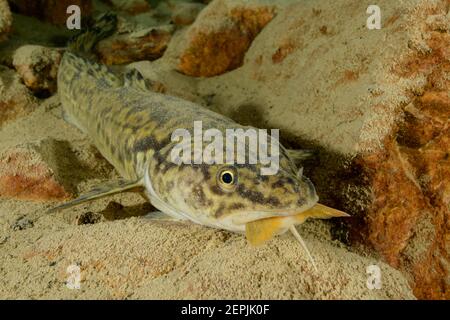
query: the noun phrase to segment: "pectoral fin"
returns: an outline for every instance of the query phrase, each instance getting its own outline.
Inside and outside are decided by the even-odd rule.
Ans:
[[[283,224],[282,218],[268,218],[254,221],[247,223],[245,227],[246,237],[250,244],[256,246],[261,245],[267,241],[271,239],[283,228],[282,224]]]
[[[246,237],[250,244],[256,246],[261,245],[272,238],[276,235],[282,233],[293,226],[301,224],[308,218],[313,218],[326,219],[334,217],[349,217],[349,215],[343,212],[318,203],[310,209],[295,215],[290,216],[267,218],[254,221],[247,223],[245,227]]]
[[[118,180],[112,181],[105,182],[96,186],[88,192],[73,200],[51,209],[46,213],[51,213],[71,207],[75,206],[79,204],[111,195],[123,192],[140,192],[144,188],[141,180],[135,181]]]

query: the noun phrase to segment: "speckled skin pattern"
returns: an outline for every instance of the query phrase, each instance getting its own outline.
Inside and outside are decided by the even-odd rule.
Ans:
[[[193,103],[176,97],[156,93],[137,85],[136,74],[127,81],[127,76],[119,77],[108,70],[106,66],[90,62],[71,53],[65,53],[58,74],[58,91],[62,103],[64,118],[87,134],[102,154],[126,180],[141,180],[147,191],[147,195],[154,206],[164,212],[177,218],[187,219],[197,223],[238,232],[243,231],[244,225],[235,223],[235,218],[251,221],[271,216],[286,216],[306,210],[313,206],[318,200],[314,187],[308,179],[302,176],[281,145],[280,148],[280,168],[277,174],[268,176],[260,175],[260,164],[225,165],[221,164],[176,164],[171,161],[171,151],[176,142],[171,141],[172,132],[178,128],[184,128],[192,132],[194,121],[202,120],[204,129],[215,128],[223,132],[227,129],[236,128],[249,129],[225,117]],[[217,175],[225,168],[235,174],[235,183],[230,187],[224,187]]]

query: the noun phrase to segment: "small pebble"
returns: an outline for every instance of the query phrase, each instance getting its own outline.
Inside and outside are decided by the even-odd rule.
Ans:
[[[23,230],[33,227],[33,223],[31,220],[24,216],[20,217],[19,217],[11,226],[14,231]]]

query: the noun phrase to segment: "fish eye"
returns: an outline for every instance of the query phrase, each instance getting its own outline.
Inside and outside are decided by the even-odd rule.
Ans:
[[[222,182],[226,184],[232,184],[234,180],[234,176],[232,172],[230,171],[226,171],[222,172],[220,177]]]
[[[232,168],[225,168],[221,170],[220,170],[218,174],[218,178],[219,184],[224,189],[228,190],[232,189],[235,185],[237,180],[237,175],[236,171]]]

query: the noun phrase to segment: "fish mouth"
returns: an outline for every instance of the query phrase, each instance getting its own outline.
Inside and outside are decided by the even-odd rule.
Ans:
[[[318,201],[318,196],[315,201],[311,201],[304,205],[298,208],[292,209],[279,209],[260,211],[253,211],[249,212],[241,213],[231,218],[232,223],[236,225],[244,225],[251,222],[263,219],[277,217],[285,217],[294,216],[310,209],[315,206]]]
[[[307,199],[306,203],[294,208],[283,208],[267,210],[257,211],[250,211],[239,213],[231,217],[231,222],[236,225],[244,225],[251,222],[263,219],[277,217],[287,217],[297,215],[310,209],[318,203],[319,199],[314,186],[310,180],[306,177],[302,177],[302,183],[305,187],[306,199]]]

